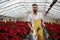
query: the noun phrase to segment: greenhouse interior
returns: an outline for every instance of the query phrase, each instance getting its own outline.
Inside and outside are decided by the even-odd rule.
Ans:
[[[60,40],[60,0],[0,0],[0,40]]]

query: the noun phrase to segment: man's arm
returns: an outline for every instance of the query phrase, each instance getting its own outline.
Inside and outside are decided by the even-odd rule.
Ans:
[[[34,30],[32,26],[32,24],[31,26],[32,22],[32,19],[30,15],[28,17],[28,23],[29,21],[28,25],[32,31]],[[31,24],[30,24],[30,23],[31,23]]]
[[[44,21],[41,19],[42,25],[45,27]]]
[[[43,26],[45,27],[43,15],[40,13],[40,18]]]
[[[34,30],[31,24],[29,22],[28,24],[29,28],[32,30]]]

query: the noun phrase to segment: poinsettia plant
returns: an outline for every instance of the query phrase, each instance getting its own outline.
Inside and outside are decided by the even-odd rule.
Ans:
[[[8,22],[4,23],[5,22],[0,22],[0,40],[21,40],[27,36],[28,34],[29,36],[30,30],[30,29],[28,25],[28,22],[20,21],[19,22],[17,21],[16,23],[12,22]]]
[[[53,23],[45,22],[46,27],[45,25],[45,27],[47,30],[49,34],[49,38],[59,39],[60,37],[60,24]],[[58,34],[59,34],[59,35],[58,36]]]

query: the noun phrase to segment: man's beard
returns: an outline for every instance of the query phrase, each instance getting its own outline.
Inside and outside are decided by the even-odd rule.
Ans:
[[[34,13],[37,13],[37,10],[34,10]]]

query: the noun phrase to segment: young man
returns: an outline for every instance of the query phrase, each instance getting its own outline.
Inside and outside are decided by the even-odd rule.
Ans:
[[[43,22],[40,21],[43,20],[43,17],[41,13],[38,13],[38,5],[36,4],[34,4],[32,5],[33,13],[28,16],[28,21],[32,23],[32,27],[31,28],[30,24],[28,24],[32,31],[33,30],[34,32],[34,29],[37,34],[37,40],[43,40],[43,29],[41,25]],[[38,26],[40,28],[37,33]],[[33,39],[34,39],[34,38],[33,37]]]

